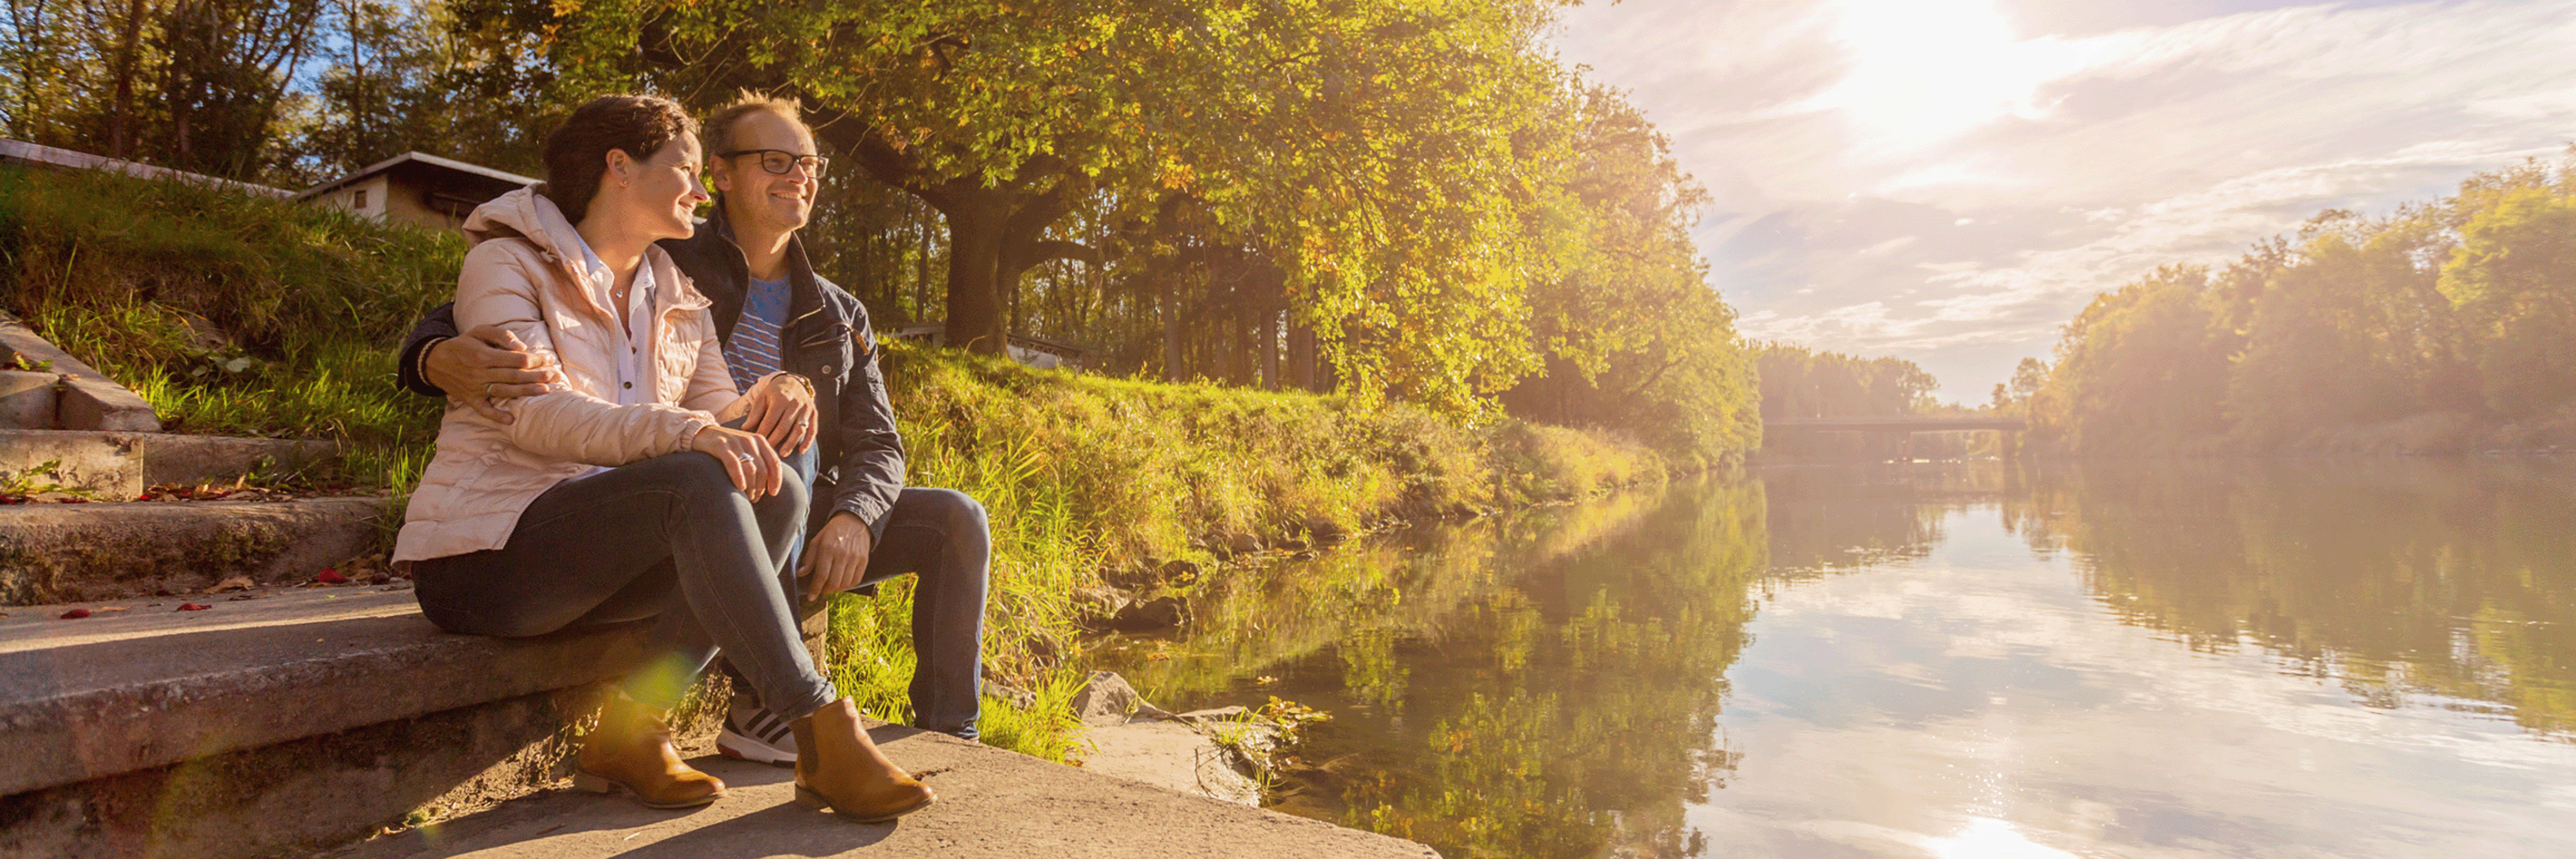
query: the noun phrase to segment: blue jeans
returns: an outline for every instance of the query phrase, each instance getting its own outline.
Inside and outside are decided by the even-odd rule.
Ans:
[[[862,584],[852,590],[870,590],[876,584],[907,574],[918,575],[911,628],[916,656],[915,672],[908,689],[916,727],[974,740],[979,734],[981,639],[989,585],[990,546],[989,525],[983,506],[963,493],[946,489],[908,488],[901,490],[870,553]],[[790,602],[802,597],[795,575],[805,536],[801,534],[790,548],[790,563],[780,581]],[[784,459],[809,488],[818,469],[815,447]],[[807,533],[818,532],[831,513],[817,508]]]
[[[629,695],[653,707],[671,707],[719,648],[772,711],[795,719],[841,697],[819,673],[802,642],[788,599],[777,587],[809,514],[807,485],[783,480],[781,492],[754,502],[734,487],[720,462],[705,453],[683,452],[643,460],[552,487],[523,510],[505,547],[416,562],[413,570],[416,595],[428,620],[451,632],[508,637],[537,636],[562,629],[655,618],[648,654],[675,671],[635,671],[624,684]]]

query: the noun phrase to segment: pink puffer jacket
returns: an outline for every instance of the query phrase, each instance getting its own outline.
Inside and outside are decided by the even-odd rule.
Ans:
[[[496,323],[539,352],[554,355],[566,380],[545,393],[501,403],[516,420],[501,426],[453,399],[443,417],[434,455],[411,498],[393,557],[397,561],[428,559],[503,547],[523,510],[542,492],[594,465],[614,466],[686,449],[684,444],[738,397],[721,355],[707,301],[657,246],[644,257],[659,286],[644,339],[654,373],[652,402],[624,407],[615,403],[616,360],[610,338],[618,319],[605,301],[612,284],[586,282],[575,230],[552,202],[525,188],[488,202],[474,211],[463,226],[472,244],[459,276],[454,317],[460,330]]]

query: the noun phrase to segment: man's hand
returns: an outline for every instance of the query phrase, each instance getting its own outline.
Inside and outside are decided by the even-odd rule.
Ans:
[[[743,427],[768,439],[781,456],[799,453],[812,444],[817,432],[813,424],[817,413],[811,385],[800,377],[784,374],[774,374],[764,379],[751,390]]]
[[[430,384],[462,401],[487,418],[504,425],[513,423],[515,417],[493,405],[499,400],[530,396],[543,392],[547,384],[561,381],[561,375],[550,359],[535,353],[512,333],[496,325],[483,325],[466,332],[462,336],[438,341],[431,346],[423,362],[423,375]]]
[[[862,583],[869,560],[873,537],[866,524],[853,514],[842,512],[834,515],[817,535],[807,543],[798,572],[799,580],[804,582],[804,600],[811,602],[851,589]]]

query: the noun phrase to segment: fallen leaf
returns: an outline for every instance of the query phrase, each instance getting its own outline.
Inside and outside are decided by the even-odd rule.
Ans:
[[[176,609],[178,611],[200,611],[210,609],[210,605],[191,603],[185,603]]]
[[[130,610],[129,606],[104,606],[96,609],[96,611],[105,612],[120,612]]]
[[[81,619],[90,617],[93,613],[87,609],[72,609],[62,614],[60,619]]]
[[[221,580],[209,592],[218,593],[230,591],[248,590],[254,586],[251,579],[245,576],[236,576]]]
[[[317,581],[327,584],[344,584],[350,581],[347,577],[339,573],[335,568],[324,568],[316,577]]]

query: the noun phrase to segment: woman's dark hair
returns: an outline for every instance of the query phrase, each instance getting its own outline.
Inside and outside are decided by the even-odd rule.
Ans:
[[[619,149],[641,162],[684,133],[695,133],[699,126],[677,102],[659,96],[611,95],[596,98],[580,106],[546,138],[543,154],[547,180],[538,191],[553,201],[571,223],[581,222],[606,170],[605,154]]]

